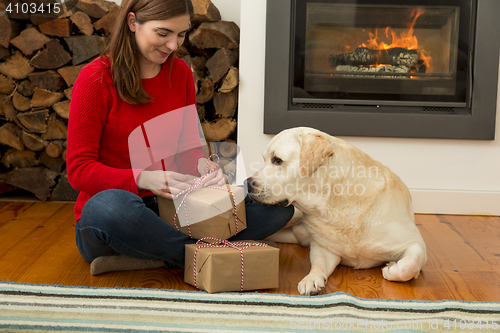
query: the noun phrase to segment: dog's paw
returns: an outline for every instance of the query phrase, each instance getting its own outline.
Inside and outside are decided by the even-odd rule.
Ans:
[[[325,286],[326,279],[323,277],[311,275],[309,275],[299,282],[298,286],[298,290],[301,295],[315,295],[321,293]]]
[[[394,281],[405,282],[418,277],[420,272],[420,268],[410,261],[405,261],[401,260],[397,263],[392,262],[387,264],[387,266],[382,269],[382,273],[384,278],[389,281]]]
[[[389,281],[393,281],[394,279],[393,273],[391,271],[391,266],[392,268],[395,264],[396,266],[396,262],[388,262],[385,267],[382,268],[382,274],[385,279]]]

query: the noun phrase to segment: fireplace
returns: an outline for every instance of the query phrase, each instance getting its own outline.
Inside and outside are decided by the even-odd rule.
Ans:
[[[500,0],[267,0],[265,101],[264,112],[264,132],[270,135],[293,126],[308,126],[317,128],[333,135],[436,138],[494,140],[499,66],[499,45],[497,17],[500,17]]]

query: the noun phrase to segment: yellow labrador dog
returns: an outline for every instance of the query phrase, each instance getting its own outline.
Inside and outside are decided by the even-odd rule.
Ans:
[[[347,142],[311,128],[300,127],[283,131],[274,137],[263,153],[265,166],[248,179],[249,194],[254,201],[266,204],[293,205],[303,213],[298,223],[271,236],[270,239],[278,242],[295,243],[310,247],[311,271],[298,285],[299,293],[305,295],[317,294],[323,289],[326,281],[338,264],[342,264],[359,269],[387,264],[382,270],[384,278],[390,281],[407,281],[418,276],[427,259],[425,243],[415,223],[410,194],[405,184],[390,170]]]

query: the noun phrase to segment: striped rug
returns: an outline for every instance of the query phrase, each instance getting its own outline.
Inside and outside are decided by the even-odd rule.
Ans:
[[[79,332],[84,331],[107,332],[299,332],[326,331],[349,332],[500,332],[500,303],[491,303],[452,301],[406,301],[371,299],[361,299],[345,293],[339,293],[310,297],[267,294],[251,292],[210,294],[201,292],[149,289],[97,288],[39,285],[0,282],[0,332]]]

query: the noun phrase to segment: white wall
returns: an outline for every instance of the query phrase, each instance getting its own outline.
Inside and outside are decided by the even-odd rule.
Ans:
[[[212,2],[218,9],[221,14],[222,20],[235,22],[240,27],[240,16],[241,0],[212,0]]]
[[[497,134],[497,139],[492,141],[443,140],[384,138],[341,137],[389,167],[403,179],[412,192],[415,212],[422,213],[465,214],[487,214],[500,215],[500,134]],[[247,175],[250,175],[258,169],[262,161],[261,154],[272,136],[263,134],[265,26],[266,0],[241,0],[240,79],[240,91],[238,129],[238,142],[244,157]],[[500,107],[497,116],[497,133],[500,133]],[[225,2],[240,2],[240,0],[214,0],[214,3]]]

